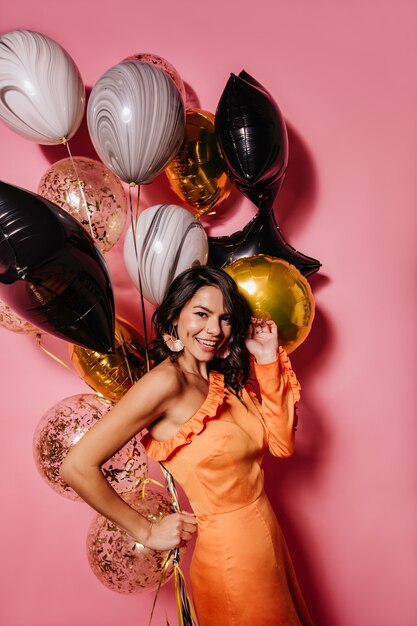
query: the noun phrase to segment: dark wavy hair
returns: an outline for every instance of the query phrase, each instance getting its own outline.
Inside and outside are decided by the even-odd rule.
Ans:
[[[209,368],[224,373],[225,384],[231,388],[239,395],[242,388],[246,383],[249,377],[250,365],[250,356],[245,344],[245,339],[251,319],[251,310],[249,304],[240,293],[234,280],[224,271],[207,266],[198,266],[184,271],[176,277],[169,287],[162,302],[154,312],[152,319],[155,334],[150,346],[150,356],[155,365],[169,357],[174,362],[180,354],[171,352],[167,347],[163,339],[163,334],[172,334],[174,323],[183,308],[200,288],[208,286],[215,286],[221,290],[223,297],[225,311],[230,317],[231,333],[226,345],[230,352],[226,358],[215,357],[209,364]]]

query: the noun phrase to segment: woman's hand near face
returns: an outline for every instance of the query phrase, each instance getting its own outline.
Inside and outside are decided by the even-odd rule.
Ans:
[[[252,317],[245,344],[250,353],[254,356],[257,362],[263,364],[274,362],[277,358],[278,346],[278,332],[276,324],[273,320],[262,320]]]
[[[150,525],[149,535],[140,542],[145,546],[156,550],[166,550],[175,548],[191,540],[193,535],[197,529],[197,522],[194,514],[187,512],[168,514],[157,522]]]

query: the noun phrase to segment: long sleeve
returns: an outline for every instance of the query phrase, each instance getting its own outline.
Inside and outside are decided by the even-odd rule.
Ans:
[[[265,364],[254,363],[254,371],[259,384],[259,388],[261,396],[261,412],[268,436],[268,448],[272,455],[279,457],[286,457],[292,455],[294,442],[294,433],[297,425],[296,404],[300,397],[300,391],[301,387],[291,367],[290,361],[285,351],[280,346],[277,360],[273,363]]]

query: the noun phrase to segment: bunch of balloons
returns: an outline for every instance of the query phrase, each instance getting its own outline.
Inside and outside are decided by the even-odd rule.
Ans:
[[[69,450],[149,368],[144,299],[158,306],[174,277],[187,268],[209,263],[230,273],[258,317],[277,321],[281,345],[291,353],[307,338],[314,316],[314,300],[306,277],[319,270],[320,262],[288,245],[275,220],[273,205],[285,178],[289,148],[285,120],[270,92],[246,72],[231,74],[214,114],[202,109],[188,107],[184,82],[175,68],[164,58],[148,53],[131,54],[107,70],[94,85],[86,107],[85,88],[75,62],[59,44],[41,33],[18,29],[0,36],[0,119],[14,131],[35,142],[48,145],[64,144],[69,156],[51,165],[42,177],[35,193],[0,181],[0,325],[9,330],[41,337],[44,332],[68,341],[71,364],[93,392],[63,399],[42,417],[34,437],[35,464],[45,480],[57,493],[75,500],[77,495],[60,479],[59,468]],[[132,593],[157,585],[161,575],[173,571],[165,555],[149,553],[109,522],[98,515],[88,534],[88,557],[93,570],[104,584],[117,591]],[[158,517],[172,511],[171,502],[151,489],[136,491],[147,475],[146,455],[138,438],[134,438],[102,468],[105,476],[120,494],[145,515]],[[124,234],[124,256],[127,272],[140,295],[145,335],[116,315],[111,275],[104,256]],[[257,213],[243,229],[228,236],[208,237],[199,218],[215,215],[220,205],[228,198],[233,186],[257,206]],[[163,171],[182,205],[162,203],[139,210],[139,186],[152,182]],[[86,114],[89,135],[100,160],[72,155],[68,145]],[[131,194],[134,187],[138,191],[135,216]],[[120,546],[126,558],[120,559]]]
[[[77,499],[76,494],[60,478],[60,467],[68,451],[111,408],[112,404],[146,371],[144,338],[135,328],[115,316],[114,297],[110,272],[103,255],[112,248],[123,234],[127,215],[127,200],[123,182],[137,185],[149,182],[163,170],[176,154],[183,140],[185,117],[183,84],[175,85],[163,60],[157,58],[127,59],[106,72],[94,87],[87,112],[89,133],[101,161],[71,155],[69,143],[81,123],[86,107],[85,89],[78,69],[68,53],[57,43],[41,33],[22,30],[0,36],[0,118],[12,129],[27,138],[45,145],[63,144],[68,147],[68,158],[53,164],[42,177],[36,193],[0,181],[0,324],[8,330],[40,336],[47,333],[68,341],[71,361],[84,380],[96,392],[63,399],[42,417],[34,435],[34,457],[37,470],[54,491],[71,499]],[[103,474],[123,498],[136,500],[151,514],[158,500],[159,517],[173,510],[169,499],[151,490],[138,492],[138,484],[147,474],[147,459],[139,438],[135,437],[102,467]],[[142,559],[138,561],[137,586],[130,584],[132,559],[117,563],[115,551],[113,568],[129,593],[148,588],[159,579],[165,555],[141,549]],[[116,545],[124,533],[114,527],[112,537]],[[91,558],[91,532],[88,551]],[[205,236],[205,249],[207,261],[207,240]]]

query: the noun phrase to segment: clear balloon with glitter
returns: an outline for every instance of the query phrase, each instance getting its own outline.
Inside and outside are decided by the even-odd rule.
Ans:
[[[89,563],[95,575],[105,586],[114,591],[126,594],[135,594],[157,588],[160,583],[166,582],[173,572],[173,551],[158,551],[145,547],[116,525],[101,515],[96,515],[90,526],[87,537],[87,552]],[[145,485],[146,488],[124,495],[123,499],[148,520],[154,523],[159,521],[166,515],[174,512],[169,498],[152,487]],[[180,550],[180,557],[186,552],[183,546]]]
[[[55,163],[45,172],[38,186],[38,194],[55,203],[80,222],[89,233],[103,253],[107,252],[117,243],[124,229],[127,213],[127,198],[120,180],[107,168],[99,161],[85,157],[76,157],[63,159]]]
[[[13,332],[24,334],[35,334],[41,332],[38,328],[16,314],[13,309],[0,299],[0,326],[4,328]]]
[[[35,432],[33,446],[35,464],[40,474],[55,491],[71,500],[81,500],[74,490],[65,483],[60,475],[60,468],[68,452],[82,437],[96,423],[112,408],[112,404],[93,394],[82,394],[68,397],[51,407],[43,416]],[[140,441],[139,436],[135,436],[108,461],[102,467],[102,472],[113,488],[120,494],[130,491],[135,488],[139,479],[146,475],[148,470],[146,453]]]

